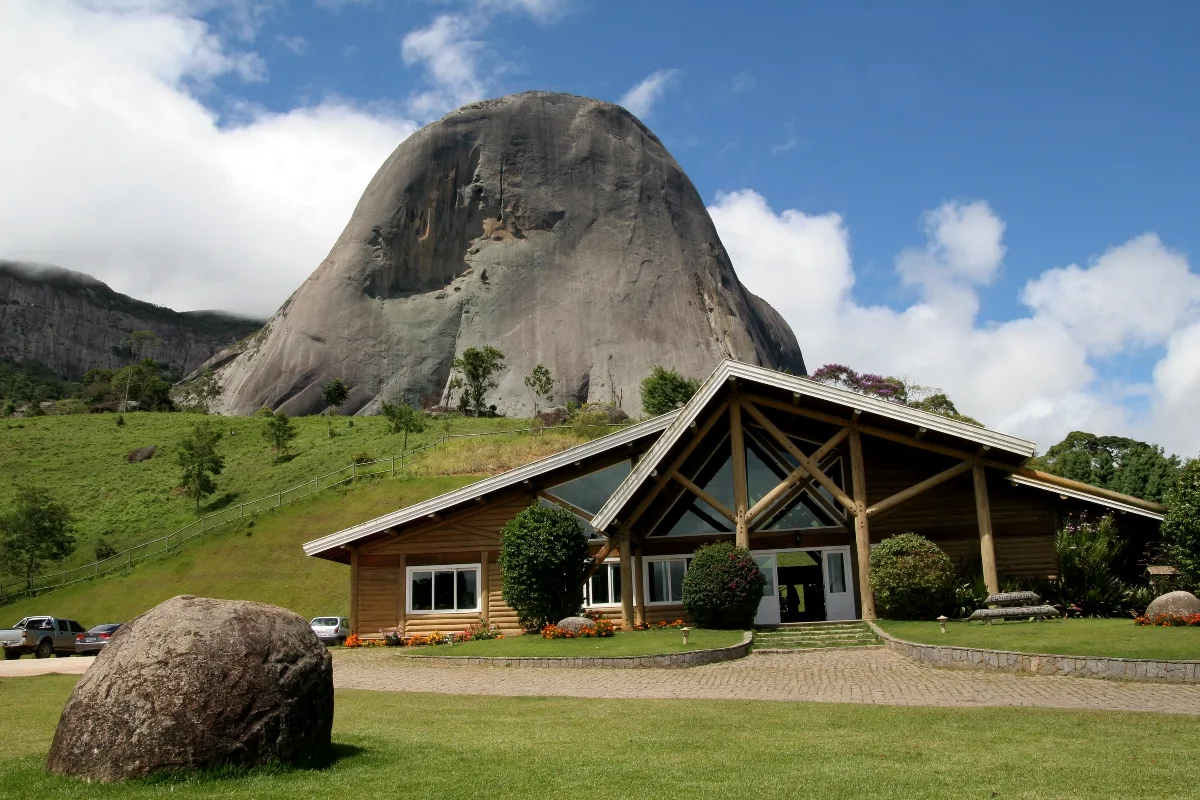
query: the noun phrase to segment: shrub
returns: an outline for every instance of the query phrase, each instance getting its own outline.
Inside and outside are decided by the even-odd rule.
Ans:
[[[530,632],[538,632],[547,625],[575,613],[582,603],[582,586],[588,550],[587,537],[576,517],[562,508],[534,505],[524,510],[502,528],[499,561],[502,578],[502,595],[505,603],[515,611],[523,628]]]
[[[375,457],[371,454],[362,450],[361,452],[355,454],[352,458],[352,462],[357,465],[369,464],[375,462]]]
[[[948,610],[955,600],[955,577],[952,562],[938,546],[924,537],[914,533],[905,533],[885,540],[872,551],[870,557],[870,581],[879,612],[886,618],[901,619],[931,619]]]
[[[1116,616],[1134,609],[1138,602],[1137,594],[1123,583],[1114,573],[1114,566],[1124,546],[1118,534],[1114,517],[1109,513],[1095,521],[1084,514],[1069,516],[1055,536],[1054,544],[1058,565],[1058,573],[1055,582],[1049,587],[1049,596],[1052,601],[1083,616],[1099,617]]]
[[[641,386],[642,405],[645,412],[652,416],[664,414],[685,405],[698,390],[700,385],[698,380],[685,378],[675,371],[666,369],[661,366],[654,366],[650,375],[643,379]]]
[[[496,625],[489,625],[479,622],[471,625],[462,631],[458,632],[453,635],[453,642],[459,643],[482,640],[503,639],[504,635]]]
[[[1200,458],[1189,461],[1180,471],[1176,484],[1165,494],[1164,501],[1167,507],[1167,512],[1161,525],[1161,538],[1163,554],[1168,563],[1176,565],[1182,572],[1188,586],[1200,586]]]
[[[684,577],[682,600],[686,611],[701,627],[721,629],[744,629],[751,626],[761,601],[766,580],[757,563],[747,550],[727,542],[721,542],[698,548]]]

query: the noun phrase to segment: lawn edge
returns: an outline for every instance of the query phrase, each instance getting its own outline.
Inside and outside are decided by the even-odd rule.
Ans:
[[[574,668],[601,667],[623,669],[652,668],[684,668],[722,662],[744,657],[749,653],[753,638],[752,631],[743,632],[743,642],[725,647],[666,654],[631,656],[526,657],[456,656],[442,655],[412,655],[407,657],[424,665],[453,665],[513,667]]]

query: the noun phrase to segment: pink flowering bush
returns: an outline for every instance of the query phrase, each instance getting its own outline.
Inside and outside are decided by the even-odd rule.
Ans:
[[[684,577],[682,597],[684,607],[690,617],[701,627],[721,629],[746,629],[752,625],[761,599],[766,580],[756,561],[747,550],[727,542],[720,542],[698,548]]]

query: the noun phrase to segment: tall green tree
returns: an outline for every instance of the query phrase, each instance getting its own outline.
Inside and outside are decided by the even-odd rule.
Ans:
[[[264,414],[265,420],[265,425],[262,432],[264,437],[272,447],[275,454],[274,461],[276,462],[290,450],[290,445],[297,435],[297,430],[295,425],[283,411],[268,412]]]
[[[454,359],[452,367],[460,371],[464,384],[462,397],[466,399],[466,407],[473,410],[477,418],[486,408],[485,400],[487,392],[498,387],[493,375],[503,368],[504,354],[490,345],[483,348],[467,348],[459,358]]]
[[[323,385],[322,396],[327,405],[326,411],[327,423],[327,432],[329,436],[333,436],[331,417],[334,408],[339,408],[348,398],[349,390],[340,378],[336,378]]]
[[[1165,493],[1164,501],[1168,509],[1160,528],[1161,542],[1163,557],[1183,572],[1192,588],[1200,587],[1200,459],[1191,459],[1180,469],[1175,485]]]
[[[59,561],[75,551],[74,520],[66,505],[56,500],[46,489],[26,486],[18,489],[14,507],[0,517],[0,555],[9,573],[23,574],[31,590],[33,577],[38,574],[46,563]]]
[[[1117,436],[1098,436],[1089,432],[1073,431],[1062,441],[1049,448],[1045,454],[1030,460],[1029,467],[1103,488],[1158,502],[1162,501],[1170,488],[1174,485],[1180,470],[1180,459],[1174,455],[1166,455],[1161,446]]]
[[[405,403],[399,402],[395,404],[384,402],[381,409],[383,414],[389,423],[390,429],[393,434],[400,433],[404,435],[402,449],[407,449],[407,439],[409,435],[423,432],[427,425],[425,415],[419,410]]]
[[[524,384],[529,391],[533,399],[534,411],[534,417],[538,414],[540,400],[544,399],[549,403],[552,398],[554,379],[547,367],[540,363],[533,368],[531,373],[524,378]]]
[[[698,390],[700,385],[698,380],[685,378],[673,369],[669,370],[661,366],[654,366],[650,374],[641,383],[641,394],[643,410],[651,416],[657,416],[672,411],[685,405]]]
[[[213,477],[223,472],[224,460],[217,450],[222,434],[206,421],[195,424],[191,434],[180,443],[177,459],[181,472],[180,484],[187,496],[195,500],[197,513],[199,512],[201,499],[215,493],[217,486]]]

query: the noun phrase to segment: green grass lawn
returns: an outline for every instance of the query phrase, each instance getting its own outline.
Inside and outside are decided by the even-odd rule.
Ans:
[[[0,607],[0,624],[10,625],[26,615],[42,613],[77,619],[87,627],[104,622],[125,622],[166,599],[179,594],[260,601],[287,607],[308,618],[320,615],[347,615],[349,603],[349,567],[304,555],[301,543],[476,481],[477,475],[386,479],[358,484],[350,488],[320,493],[259,516],[253,525],[241,522],[213,530],[182,546],[178,552],[134,566],[130,571],[79,584]]]
[[[43,764],[58,716],[75,680],[67,675],[0,680],[0,785],[10,798],[255,798],[289,800],[312,797],[564,798],[876,798],[880,799],[1043,798],[1195,798],[1195,717],[1038,709],[943,709],[770,702],[495,697],[338,691],[334,731],[339,759],[324,769],[303,769],[116,785],[87,785],[45,774]]]
[[[448,656],[533,657],[634,656],[686,652],[696,650],[724,647],[740,643],[744,634],[740,631],[726,631],[694,629],[689,632],[689,644],[683,645],[681,632],[676,629],[641,631],[619,631],[614,636],[605,638],[547,640],[537,635],[517,635],[498,640],[474,641],[460,644],[404,649],[392,649],[388,651],[411,656],[432,655]]]
[[[1179,660],[1200,659],[1200,628],[1136,626],[1131,619],[1068,619],[1059,621],[1033,622],[1007,622],[990,624],[952,622],[947,624],[947,634],[942,634],[937,622],[879,620],[880,627],[896,637],[914,642],[953,646],[1079,656],[1098,656]]]

